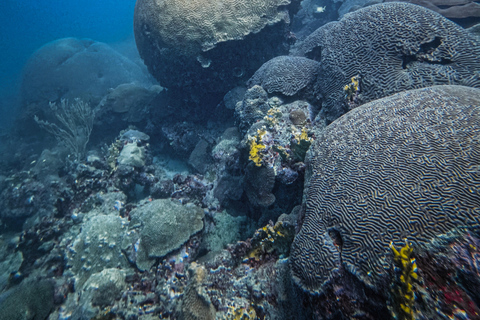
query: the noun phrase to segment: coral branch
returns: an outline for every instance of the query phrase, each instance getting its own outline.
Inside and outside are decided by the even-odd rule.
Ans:
[[[55,116],[60,123],[60,125],[41,120],[36,116],[34,118],[38,125],[53,135],[60,144],[64,144],[77,161],[85,154],[86,147],[93,127],[93,122],[95,114],[88,104],[77,98],[70,105],[67,100],[62,99],[59,107],[56,103],[50,103],[50,107]]]

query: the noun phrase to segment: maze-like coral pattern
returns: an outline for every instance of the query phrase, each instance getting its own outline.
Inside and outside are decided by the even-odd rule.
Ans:
[[[480,90],[461,86],[435,86],[427,88],[408,91],[366,104],[351,111],[327,127],[314,143],[309,151],[311,160],[304,222],[293,243],[291,256],[293,277],[298,285],[311,292],[320,292],[322,286],[342,264],[367,284],[374,284],[386,274],[385,270],[390,264],[389,243],[402,246],[405,238],[415,245],[426,243],[435,236],[461,226],[478,228],[480,223]]]
[[[180,52],[186,54],[198,54],[202,51],[206,51],[215,47],[218,43],[230,40],[239,40],[249,34],[258,32],[268,24],[273,24],[282,20],[289,21],[288,11],[281,7],[290,4],[290,0],[256,0],[252,1],[224,0],[220,1],[216,0],[141,0],[136,3],[135,16],[137,27],[142,29],[141,25],[149,29],[145,36],[160,39],[165,47],[175,48]]]
[[[279,56],[268,61],[259,68],[248,82],[249,87],[253,87],[255,85],[260,85],[269,93],[280,93],[289,96],[293,96],[303,89],[313,84],[317,77],[320,68],[320,64],[313,60],[302,57],[283,56]]]
[[[363,103],[399,92],[433,85],[452,84],[480,87],[480,42],[461,27],[437,13],[422,7],[406,3],[391,2],[375,5],[347,14],[338,22],[332,22],[318,29],[305,39],[296,50],[296,54],[321,62],[322,68],[317,90],[322,93],[325,99],[322,105],[329,121],[333,121],[346,111],[344,100],[344,86],[349,84],[352,77],[361,75],[361,97]]]

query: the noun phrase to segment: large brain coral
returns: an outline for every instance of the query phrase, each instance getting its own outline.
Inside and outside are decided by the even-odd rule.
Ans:
[[[252,0],[248,1],[234,0],[137,0],[134,17],[134,28],[137,47],[149,70],[164,86],[171,88],[180,88],[184,90],[216,92],[226,92],[238,82],[245,82],[261,64],[274,56],[287,53],[288,47],[286,36],[290,19],[289,15],[298,9],[299,0]]]
[[[385,268],[389,266],[390,242],[398,247],[403,246],[405,238],[416,245],[424,244],[437,235],[442,234],[456,227],[466,227],[478,228],[480,224],[480,89],[458,86],[435,86],[427,88],[408,91],[368,103],[351,111],[328,126],[311,147],[311,161],[304,222],[292,245],[291,262],[293,278],[304,289],[311,292],[322,292],[322,286],[339,270],[345,268],[357,276],[367,284],[376,284],[386,273]]]
[[[480,5],[477,1],[473,0],[394,0],[396,1],[407,2],[423,6],[429,9],[439,13],[448,18],[465,18],[480,17]],[[393,0],[388,0],[384,2],[395,1]],[[471,19],[474,21],[476,19]]]
[[[163,46],[177,49],[179,53],[195,56],[214,47],[219,43],[231,40],[240,40],[250,33],[257,33],[268,24],[273,24],[282,20],[288,21],[289,17],[284,7],[289,4],[291,0],[258,0],[250,1],[228,0],[202,0],[198,1],[184,0],[141,0],[136,3],[135,16],[137,27],[139,23],[152,34],[138,33],[138,35],[147,37],[155,36]]]
[[[480,43],[464,29],[437,13],[423,7],[405,3],[392,2],[370,6],[345,15],[340,21],[327,24],[316,30],[299,45],[296,54],[321,62],[321,75],[317,84],[324,98],[322,106],[324,115],[328,121],[333,121],[346,111],[344,87],[350,83],[352,77],[360,76],[361,103],[384,97],[401,91],[443,84],[455,84],[480,88]]]

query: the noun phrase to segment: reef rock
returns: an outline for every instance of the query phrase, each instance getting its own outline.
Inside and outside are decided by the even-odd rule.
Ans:
[[[119,165],[130,166],[138,168],[142,168],[145,164],[145,148],[137,145],[137,143],[127,143],[123,148],[117,160]]]
[[[116,300],[120,299],[124,290],[126,289],[126,281],[125,283],[126,272],[115,268],[109,268],[103,270],[100,272],[92,274],[79,291],[78,289],[76,300],[78,300],[78,305],[76,305],[71,318],[72,320],[91,319],[95,319],[97,315],[101,313],[102,310],[108,310],[108,307],[112,306]]]
[[[0,314],[0,320],[27,320],[46,319],[53,307],[54,297],[54,290],[53,281],[45,280],[36,281],[34,280],[28,280],[4,293],[0,297],[0,310],[3,310]]]
[[[98,215],[85,222],[80,233],[75,239],[68,251],[68,265],[77,278],[77,286],[80,288],[91,275],[107,268],[128,268],[128,262],[121,250],[121,245],[125,227],[128,222],[120,217],[112,215]]]
[[[329,125],[315,141],[309,151],[310,160],[309,171],[306,175],[306,208],[303,224],[292,245],[291,258],[293,278],[298,285],[307,291],[315,293],[321,292],[325,284],[336,277],[337,272],[346,270],[368,285],[375,285],[382,281],[390,264],[390,242],[397,247],[403,246],[406,239],[414,245],[423,245],[435,237],[457,227],[479,228],[480,221],[480,90],[461,86],[436,86],[404,92],[360,106]]]

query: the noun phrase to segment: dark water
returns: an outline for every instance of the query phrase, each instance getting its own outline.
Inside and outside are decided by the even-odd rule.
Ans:
[[[100,1],[89,0],[83,1],[49,1],[45,0],[35,1],[25,1],[5,0],[0,2],[0,19],[2,23],[0,30],[0,97],[0,103],[2,114],[0,122],[0,126],[8,125],[15,113],[13,109],[17,100],[16,93],[22,68],[32,53],[41,46],[51,41],[66,37],[88,38],[108,43],[121,42],[133,36],[133,9],[135,4],[133,0],[116,1],[112,0]]]

